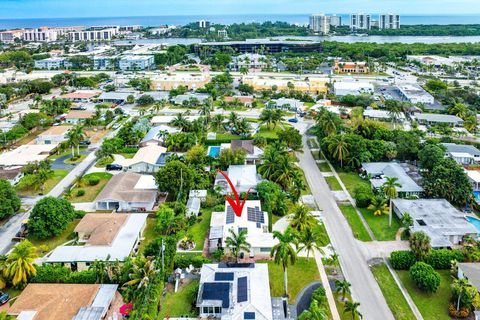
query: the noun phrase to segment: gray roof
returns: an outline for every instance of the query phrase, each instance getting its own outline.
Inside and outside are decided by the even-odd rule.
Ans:
[[[472,285],[478,289],[476,290],[480,290],[480,263],[458,263],[458,269],[461,270],[465,278],[467,278]]]
[[[130,95],[135,95],[131,92],[104,92],[97,98],[100,100],[127,100],[127,97]]]
[[[181,130],[177,128],[165,125],[158,125],[160,126],[155,126],[150,129],[144,137],[141,142],[142,143],[147,142],[152,140],[156,140],[160,141],[161,140],[158,135],[160,131],[164,131],[169,133],[173,133],[180,132]]]
[[[422,120],[430,122],[447,123],[455,123],[455,124],[459,123],[463,123],[462,119],[456,116],[452,115],[440,114],[435,114],[422,113],[418,114],[415,114],[415,118],[418,120]]]
[[[110,200],[130,202],[154,202],[158,191],[150,189],[143,189],[135,188],[142,175],[132,172],[122,172],[112,177],[97,197],[96,196],[95,202]]]
[[[188,201],[186,207],[188,215],[189,214],[193,214],[191,213],[198,214],[200,210],[201,202],[199,198],[195,197],[191,197]]]
[[[167,91],[148,91],[150,92],[145,92],[141,95],[147,95],[152,97],[156,101],[164,100],[168,101],[169,99],[169,92]]]
[[[366,173],[375,176],[382,176],[382,178],[373,178],[369,180],[376,189],[380,188],[386,181],[385,177],[396,177],[401,185],[398,189],[399,192],[423,192],[423,188],[421,187],[409,176],[407,174],[400,164],[393,162],[377,162],[373,163],[362,163],[362,166]]]
[[[468,235],[477,237],[479,231],[470,223],[466,220],[464,214],[458,210],[445,199],[418,199],[414,200],[400,199],[393,199],[392,202],[396,214],[401,216],[405,213],[410,214],[414,221],[412,231],[424,231],[430,237],[432,247],[450,247],[454,244],[449,240],[449,236],[463,236]]]
[[[480,150],[478,149],[474,146],[470,145],[466,145],[451,143],[442,143],[442,145],[446,147],[447,151],[450,153],[467,153],[471,155],[480,157]]]
[[[199,93],[189,93],[185,94],[176,96],[171,99],[175,104],[182,104],[184,100],[185,101],[188,101],[193,98],[194,98],[200,101],[201,102],[203,102],[211,96],[209,94]]]

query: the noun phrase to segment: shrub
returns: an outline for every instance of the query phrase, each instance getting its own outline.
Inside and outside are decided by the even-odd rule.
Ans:
[[[370,205],[373,194],[370,188],[363,186],[355,188],[354,193],[354,197],[357,207],[361,208],[365,208],[369,206]]]
[[[83,270],[85,271],[76,272],[72,272],[70,276],[65,283],[84,284],[91,284],[96,283],[97,279],[97,275],[95,271],[93,270]]]
[[[84,196],[86,192],[85,191],[84,189],[78,189],[76,193],[76,196],[79,197]]]
[[[97,176],[92,176],[88,177],[88,181],[87,179],[89,185],[91,186],[95,186],[96,185],[100,182],[100,178]]]
[[[82,210],[76,210],[75,213],[75,218],[77,219],[81,219],[88,213]]]
[[[397,270],[408,270],[416,263],[416,259],[414,255],[411,251],[393,251],[390,256],[390,262],[393,268]]]
[[[223,212],[225,209],[225,205],[223,204],[220,204],[216,205],[213,209],[214,212]]]
[[[200,255],[176,255],[174,259],[174,264],[175,268],[180,268],[184,269],[192,265],[196,268],[201,268],[203,264],[210,263],[211,263],[211,260],[207,258]]]
[[[416,262],[410,269],[409,274],[411,279],[416,285],[420,290],[430,293],[436,292],[440,284],[440,275],[433,268],[433,267],[423,262]]]
[[[464,257],[461,251],[457,250],[439,249],[437,250],[433,250],[425,257],[424,262],[430,265],[435,269],[443,269],[447,270],[451,268],[451,260],[455,260],[459,262],[464,262]]]
[[[457,311],[457,309],[455,305],[454,304],[450,304],[449,307],[449,315],[453,318],[458,318],[462,319],[466,318],[470,315],[470,311],[466,308],[459,308],[461,309]]]

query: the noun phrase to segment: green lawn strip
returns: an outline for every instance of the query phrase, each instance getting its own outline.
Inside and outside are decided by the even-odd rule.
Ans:
[[[318,163],[317,165],[321,172],[331,172],[330,166],[329,166],[327,162],[321,162],[323,163]]]
[[[32,237],[27,238],[37,249],[37,254],[41,257],[58,246],[70,240],[75,239],[76,235],[75,236],[74,230],[77,225],[80,221],[80,219],[75,219],[67,225],[67,228],[58,236],[52,238],[46,239],[39,239]],[[40,248],[40,246],[46,246],[44,251],[44,248]]]
[[[138,247],[138,255],[142,254],[146,244],[155,239],[155,238],[160,235],[156,232],[155,228],[156,224],[156,219],[154,218],[147,218],[146,226],[144,231],[143,234],[143,238],[144,238],[140,243]]]
[[[373,274],[376,279],[385,298],[389,307],[394,315],[395,319],[400,320],[414,320],[416,319],[414,314],[400,290],[393,277],[385,264],[379,264],[381,265],[376,265],[371,268]]]
[[[100,172],[88,174],[83,177],[84,181],[81,186],[75,186],[72,190],[70,200],[73,203],[90,202],[94,201],[97,196],[103,189],[113,175],[109,173]],[[88,178],[95,176],[101,179],[97,185],[91,186],[88,183]],[[84,190],[85,194],[82,196],[77,196],[78,190]]]
[[[126,159],[132,159],[135,155],[137,153],[120,153],[118,154],[122,156]]]
[[[241,136],[237,135],[235,135],[227,133],[217,133],[216,138],[215,140],[219,140],[223,141],[230,140],[241,140],[242,138]]]
[[[341,185],[340,184],[335,176],[328,176],[324,178],[332,191],[341,191],[342,189]]]
[[[372,240],[365,227],[362,222],[361,218],[360,218],[352,205],[339,205],[340,210],[341,210],[348,222],[352,229],[352,231],[355,237],[356,238],[362,241],[372,241]]]
[[[114,158],[112,157],[109,157],[99,160],[95,163],[95,167],[100,168],[105,168],[108,164],[112,164],[114,162]]]
[[[210,221],[212,213],[212,208],[207,208],[205,209],[201,209],[201,215],[197,218],[201,221],[198,221],[187,230],[187,234],[190,234],[193,238],[195,242],[195,250],[203,250],[204,246],[205,239],[210,225]]]
[[[305,189],[301,191],[301,195],[309,195],[311,194],[311,190],[309,185],[306,179],[305,175],[303,171],[301,171],[302,175],[302,179],[306,188]]]
[[[378,241],[384,241],[395,240],[396,233],[401,226],[398,218],[394,215],[392,218],[392,225],[393,226],[389,227],[389,215],[374,216],[373,212],[365,208],[359,208],[359,209],[370,228]]]
[[[352,320],[352,317],[350,313],[346,313],[345,310],[344,304],[345,304],[342,300],[342,295],[339,293],[333,292],[334,298],[338,313],[339,313],[340,317],[341,320]],[[349,294],[347,294],[345,298],[345,299],[350,301],[351,299],[351,295]],[[355,320],[359,319],[357,318],[355,318]]]
[[[46,194],[52,190],[68,173],[70,171],[66,170],[53,170],[53,173],[51,177],[45,182],[43,192],[40,188],[37,190],[30,188],[23,189],[21,190],[17,188],[17,193],[21,196],[35,196],[41,193]]]
[[[195,318],[198,314],[197,309],[194,305],[197,296],[199,281],[195,280],[190,283],[186,285],[179,288],[178,292],[174,293],[169,291],[166,295],[162,302],[161,309],[157,319],[162,319],[172,317],[186,317]]]
[[[370,189],[370,182],[367,180],[362,179],[359,175],[354,172],[339,172],[337,168],[337,173],[347,189],[349,193],[353,196],[353,194],[356,188],[362,185],[366,186]]]
[[[295,302],[297,296],[305,286],[314,281],[318,281],[320,278],[317,266],[314,258],[312,256],[308,259],[301,257],[299,257],[294,265],[289,265],[287,270],[288,278],[289,302],[291,304]],[[269,277],[271,296],[274,297],[281,297],[284,293],[284,286],[283,281],[284,275],[282,266],[277,264],[273,261],[267,261],[269,272]]]
[[[449,270],[437,270],[441,277],[441,282],[437,292],[432,294],[426,293],[418,289],[414,283],[410,278],[408,271],[396,271],[402,282],[425,320],[449,320],[451,319],[448,313],[448,308],[451,295],[451,288],[450,288],[452,281]]]

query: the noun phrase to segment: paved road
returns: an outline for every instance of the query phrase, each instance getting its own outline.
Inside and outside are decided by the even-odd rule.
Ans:
[[[339,209],[329,188],[324,178],[321,174],[312,155],[306,143],[307,138],[305,134],[303,137],[304,147],[304,153],[297,153],[300,165],[304,171],[314,197],[318,204],[323,210],[326,228],[334,247],[339,254],[341,266],[346,278],[352,285],[352,296],[354,300],[361,303],[360,310],[365,320],[394,320],[393,315],[388,307],[379,287],[371,272],[348,223]]]

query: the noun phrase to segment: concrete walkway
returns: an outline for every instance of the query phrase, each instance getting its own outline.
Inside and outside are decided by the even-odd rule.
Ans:
[[[314,254],[318,270],[320,275],[321,281],[326,292],[326,295],[329,306],[333,320],[339,320],[341,319],[335,302],[335,298],[332,292],[324,266],[322,260],[322,256],[316,249]]]

